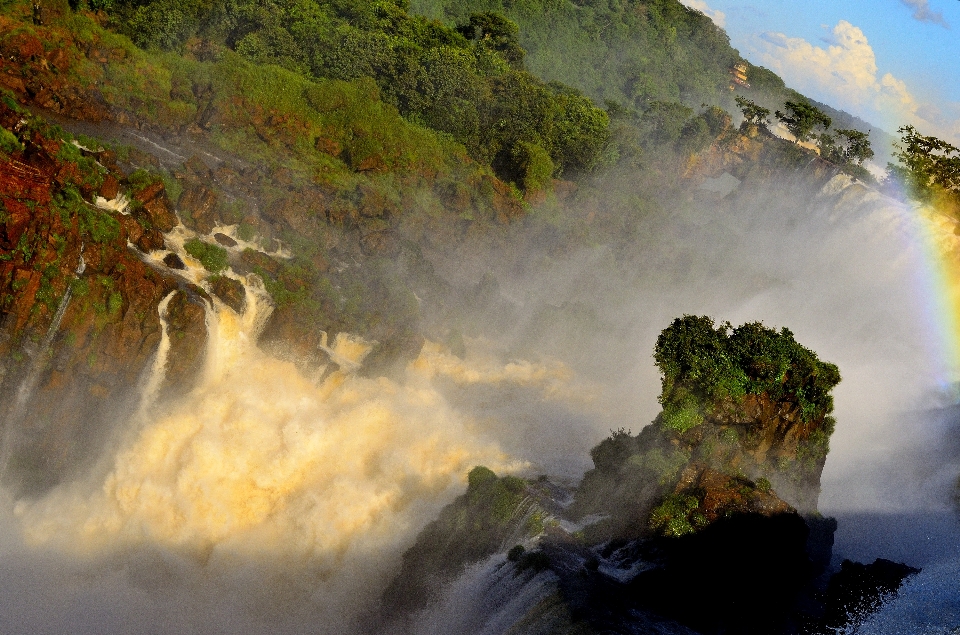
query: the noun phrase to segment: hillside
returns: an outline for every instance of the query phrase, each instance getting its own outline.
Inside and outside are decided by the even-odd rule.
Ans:
[[[520,28],[520,42],[527,52],[527,62],[532,71],[548,80],[561,81],[577,87],[600,103],[609,100],[635,108],[642,108],[652,101],[679,101],[691,107],[703,102],[730,107],[733,101],[729,96],[730,70],[740,58],[739,53],[730,47],[727,35],[706,16],[673,0],[661,0],[612,3],[591,0],[575,3],[564,0],[529,0],[525,2],[504,2],[500,0],[412,0],[411,10],[450,23],[464,23],[472,13],[491,11],[501,13],[516,21]]]

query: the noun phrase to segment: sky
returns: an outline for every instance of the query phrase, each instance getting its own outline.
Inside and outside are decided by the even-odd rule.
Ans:
[[[776,71],[790,87],[812,98],[849,112],[891,133],[904,124],[912,124],[923,134],[938,136],[960,146],[960,0],[753,0],[681,0],[684,4],[703,11],[727,31],[735,48],[750,62]]]

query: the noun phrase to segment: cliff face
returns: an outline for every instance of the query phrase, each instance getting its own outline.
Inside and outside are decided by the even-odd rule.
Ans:
[[[122,194],[131,192],[128,180],[110,153],[79,148],[68,135],[21,110],[8,97],[0,105],[0,131],[4,145],[0,163],[0,361],[2,372],[3,455],[9,466],[6,477],[27,492],[47,488],[96,456],[94,450],[108,438],[116,419],[128,417],[139,401],[138,383],[144,379],[162,337],[158,304],[173,292],[167,311],[174,382],[189,375],[190,361],[204,343],[203,309],[190,303],[182,282],[145,264],[144,253],[165,246],[158,228],[177,222],[158,182],[153,199],[139,205],[136,217],[113,211]]]

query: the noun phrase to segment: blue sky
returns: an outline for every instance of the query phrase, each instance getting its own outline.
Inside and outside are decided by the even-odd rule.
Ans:
[[[680,0],[709,15],[729,33],[732,44],[751,62],[776,70],[790,86],[815,99],[843,109],[895,133],[898,126],[909,122],[926,134],[933,134],[960,145],[960,0],[806,0],[802,2],[783,0]]]

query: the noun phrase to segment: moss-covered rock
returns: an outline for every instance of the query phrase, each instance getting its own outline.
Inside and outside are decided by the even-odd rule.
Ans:
[[[708,316],[686,316],[676,319],[658,338],[654,357],[662,373],[661,414],[636,437],[620,429],[592,450],[595,468],[587,473],[579,489],[576,506],[581,513],[609,513],[609,531],[641,535],[650,532],[676,536],[692,533],[726,516],[749,513],[767,515],[816,511],[821,475],[834,425],[831,390],[840,380],[839,370],[796,342],[788,328],[777,331],[752,322],[736,328],[727,323],[716,326]]]

